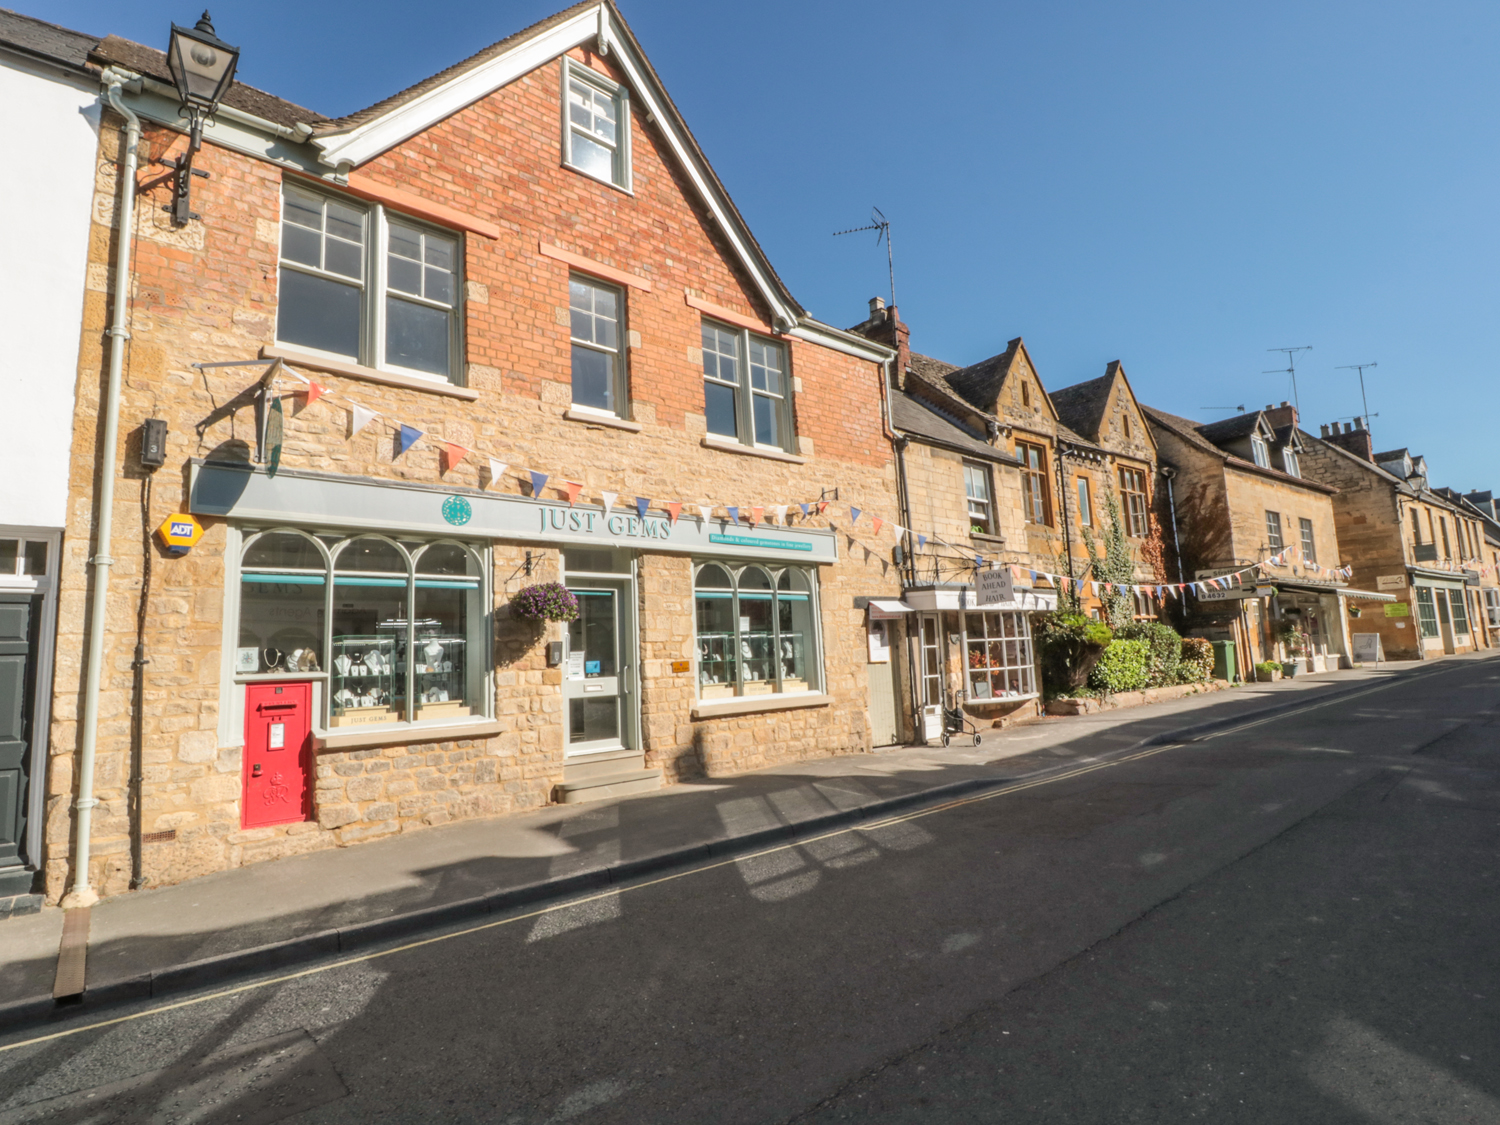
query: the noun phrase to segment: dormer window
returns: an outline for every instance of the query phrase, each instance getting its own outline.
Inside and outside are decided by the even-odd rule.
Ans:
[[[1256,465],[1263,468],[1270,468],[1267,444],[1260,435],[1256,434],[1250,438],[1253,461]]]
[[[563,163],[586,175],[629,191],[631,183],[628,91],[598,72],[567,59],[564,68],[564,100]]]
[[[1282,450],[1283,469],[1289,475],[1300,478],[1300,467],[1296,452],[1289,442]]]

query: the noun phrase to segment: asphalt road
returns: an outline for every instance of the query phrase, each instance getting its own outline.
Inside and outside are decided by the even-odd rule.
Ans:
[[[1000,792],[616,890],[581,901],[238,987],[84,1015],[50,1040],[22,1031],[0,1039],[0,1123],[485,1121],[532,1125],[560,1122],[1166,1122],[1500,1123],[1500,660],[1444,662],[1362,693],[1199,740],[1083,765]],[[608,815],[582,827],[608,834]]]

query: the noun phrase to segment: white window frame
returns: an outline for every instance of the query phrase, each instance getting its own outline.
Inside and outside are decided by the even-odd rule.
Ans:
[[[981,534],[998,535],[994,518],[995,513],[992,482],[989,466],[979,461],[964,460],[962,464],[968,517],[971,531],[976,524],[982,526]],[[982,490],[982,495],[976,496],[974,489],[976,485]],[[982,508],[982,514],[976,517],[976,506]]]
[[[1265,510],[1265,523],[1268,547],[1273,554],[1280,551],[1286,546],[1285,537],[1285,525],[1281,513],[1270,510]]]
[[[1289,441],[1282,451],[1283,469],[1289,475],[1300,478],[1300,465],[1297,454]]]
[[[614,357],[613,392],[617,407],[612,410],[571,401],[572,410],[622,419],[630,419],[629,380],[627,366],[627,291],[622,287],[608,283],[591,275],[579,272],[570,272],[570,396],[572,392],[572,348],[576,346]],[[611,291],[616,299],[616,346],[612,349],[573,335],[571,324],[571,286],[575,281],[599,290]]]
[[[964,699],[970,703],[995,701],[1008,702],[1034,698],[1038,695],[1033,640],[1029,625],[1029,615],[1024,612],[975,609],[961,613],[963,682]],[[981,676],[988,682],[995,672],[1017,676],[1021,690],[1014,694],[996,695],[978,695],[974,693],[975,680]],[[1010,618],[1015,631],[1013,635],[1000,634],[990,635],[987,617]],[[976,666],[971,645],[978,645],[977,653],[988,662],[995,659],[995,645],[999,646],[1000,662]],[[1020,657],[1014,663],[1007,659],[1007,643],[1019,647]],[[970,632],[972,621],[977,618],[981,631],[976,635]]]
[[[565,58],[562,69],[561,108],[562,139],[561,148],[563,165],[580,174],[633,195],[633,187],[629,89],[575,60]],[[615,104],[617,133],[612,178],[604,179],[573,163],[573,127],[570,118],[570,85],[573,79],[589,86],[597,93],[613,99]]]
[[[1317,563],[1317,555],[1314,522],[1304,517],[1299,517],[1300,546],[1304,562]]]
[[[1087,476],[1080,475],[1076,478],[1078,497],[1078,510],[1080,526],[1090,528],[1094,527],[1092,492],[1090,481]]]
[[[1263,438],[1257,434],[1252,434],[1250,439],[1253,462],[1259,467],[1270,468],[1269,456],[1267,445]]]
[[[1127,535],[1136,538],[1145,538],[1149,536],[1150,525],[1149,516],[1149,498],[1145,471],[1122,465],[1119,469],[1119,477]],[[1139,489],[1126,487],[1128,481],[1139,485]]]
[[[288,193],[295,192],[336,202],[366,214],[363,254],[363,275],[358,284],[361,308],[358,356],[351,356],[277,338],[277,343],[315,356],[452,385],[463,386],[464,360],[464,233],[446,228],[399,213],[389,213],[382,204],[357,199],[308,184],[286,181],[278,198],[280,210],[278,230],[278,334],[280,325],[281,270],[289,270],[348,284],[354,279],[327,272],[284,258],[281,252],[282,231],[287,222],[285,202]],[[398,299],[431,308],[450,310],[449,373],[444,375],[387,362],[386,356],[389,236],[391,223],[454,241],[454,296],[452,306],[396,290]]]
[[[702,325],[707,325],[736,339],[736,358],[738,382],[734,385],[736,401],[736,435],[729,435],[708,431],[709,436],[755,448],[795,454],[797,446],[793,400],[793,379],[790,367],[790,351],[783,342],[704,316],[700,322],[700,346]],[[779,351],[782,365],[783,393],[779,396],[755,390],[751,380],[751,349],[752,340]],[[778,429],[784,441],[778,445],[756,441],[754,429],[754,403],[757,396],[774,400],[777,404]],[[706,371],[699,371],[704,381],[727,387],[731,385],[716,377],[709,377]]]

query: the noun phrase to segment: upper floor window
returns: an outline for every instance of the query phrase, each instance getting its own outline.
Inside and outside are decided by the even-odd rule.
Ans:
[[[1045,450],[1040,446],[1017,441],[1016,452],[1021,462],[1024,512],[1027,522],[1050,525],[1050,498],[1048,486]]]
[[[1446,517],[1440,516],[1438,518],[1442,538],[1444,559],[1452,559],[1452,553]]]
[[[402,370],[456,381],[460,351],[458,306],[459,238],[391,215],[380,205],[369,206],[287,184],[283,198],[276,340],[362,365]]]
[[[1317,557],[1313,523],[1309,518],[1300,518],[1299,522],[1300,528],[1301,550],[1304,561],[1308,563],[1317,564]]]
[[[1411,519],[1412,538],[1414,547],[1420,547],[1422,543],[1420,520],[1417,508],[1413,507],[1409,511]]]
[[[963,468],[968,516],[972,533],[994,534],[993,509],[988,466],[979,463],[964,461]]]
[[[1278,512],[1267,510],[1265,513],[1267,545],[1272,552],[1279,552],[1284,547],[1281,516]]]
[[[1141,539],[1147,536],[1149,528],[1145,475],[1142,470],[1127,468],[1120,468],[1120,478],[1127,535]]]
[[[785,352],[782,346],[750,333],[705,320],[702,324],[702,352],[705,380],[705,413],[708,432],[747,444],[790,451],[792,442],[792,420]]]
[[[1287,444],[1282,451],[1283,470],[1289,475],[1300,478],[1300,466],[1296,452],[1291,445]]]
[[[628,91],[590,68],[567,60],[563,69],[566,113],[563,140],[563,159],[565,164],[592,177],[626,190],[631,188]]]
[[[1265,468],[1270,468],[1267,445],[1259,435],[1252,435],[1250,440],[1253,460],[1256,465]]]
[[[620,290],[574,274],[570,279],[570,314],[572,401],[575,406],[624,416],[626,401],[622,339],[623,300]]]
[[[1093,521],[1090,483],[1087,477],[1079,476],[1077,480],[1078,502],[1078,513],[1080,525],[1084,527],[1093,527]]]

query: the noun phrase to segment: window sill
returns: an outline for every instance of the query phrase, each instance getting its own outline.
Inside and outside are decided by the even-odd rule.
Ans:
[[[690,718],[697,720],[774,711],[827,706],[833,702],[833,697],[822,692],[790,695],[768,695],[744,697],[717,702],[697,703],[692,709]]]
[[[1010,705],[1038,699],[1040,694],[1034,692],[1006,697],[993,697],[981,699],[965,699],[962,705],[966,708],[971,708],[1002,705]]]
[[[564,159],[562,166],[570,171],[580,175],[594,182],[614,189],[628,196],[634,196],[633,187],[624,185],[597,175],[569,162]]]
[[[970,532],[970,539],[976,542],[1003,546],[1007,543],[1004,537],[985,533],[976,533]]]
[[[745,445],[732,439],[710,435],[702,437],[701,442],[703,447],[725,452],[746,455],[797,464],[807,464],[808,458],[780,451]]]
[[[436,379],[379,370],[348,362],[328,359],[294,349],[281,346],[261,346],[260,357],[266,359],[279,359],[297,366],[368,382],[423,391],[434,394],[474,401],[478,399],[479,393],[472,389],[458,386]]]
[[[501,733],[501,724],[494,720],[476,720],[464,723],[421,725],[410,725],[382,730],[357,731],[319,734],[314,736],[319,752],[371,748],[405,744],[488,738]]]
[[[610,415],[582,410],[575,408],[570,408],[562,414],[566,420],[617,429],[633,433],[640,433],[643,428],[642,424]]]

